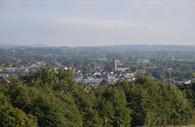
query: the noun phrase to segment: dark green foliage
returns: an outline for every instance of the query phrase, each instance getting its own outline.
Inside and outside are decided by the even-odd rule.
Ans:
[[[194,91],[194,86],[190,86],[186,88],[180,88],[183,92],[180,91],[175,85],[153,80],[146,77],[139,78],[137,81],[130,83],[127,81],[121,81],[114,85],[96,88],[91,88],[87,87],[83,84],[78,84],[75,82],[71,71],[65,70],[60,70],[58,74],[49,69],[44,69],[31,76],[23,78],[20,80],[15,78],[9,79],[10,83],[4,82],[0,82],[0,126],[5,127],[37,127],[35,126],[44,127],[89,127],[114,127],[147,126],[157,126],[178,125],[187,124],[190,122],[192,115],[192,106],[189,100],[193,103]],[[190,99],[186,100],[186,95]]]
[[[11,105],[10,100],[8,97],[6,97],[1,91],[0,96],[0,126],[3,127],[37,127],[37,125],[35,119],[30,115],[25,114],[23,111],[17,108],[15,108]]]
[[[180,85],[178,86],[180,90],[182,90],[186,96],[190,101],[192,104],[193,108],[195,108],[195,83],[192,83],[188,85]]]
[[[169,85],[165,84],[162,82],[155,81],[145,77],[137,80],[137,83],[133,84],[123,83],[123,82],[117,85],[123,86],[124,89],[127,97],[128,105],[129,103],[129,108],[132,109],[132,125],[136,126],[140,125],[157,126],[161,126],[172,125],[185,124],[189,122],[191,118],[191,105],[180,90],[174,85],[170,84]]]
[[[2,110],[1,115],[1,119],[2,123],[1,123],[3,127],[37,127],[37,125],[35,121],[29,116],[25,114],[22,110],[15,108],[10,108]]]
[[[69,96],[64,93],[57,93],[49,89],[48,89],[29,87],[22,85],[18,85],[10,87],[9,92],[8,92],[10,97],[13,101],[12,102],[14,106],[21,109],[27,113],[32,115],[36,117],[39,126],[52,126],[50,127],[57,126],[61,127],[66,126],[82,126],[82,118],[79,111],[78,112],[78,108],[74,102],[74,99],[70,96]]]
[[[48,92],[44,92],[44,94],[40,94],[36,99],[34,105],[33,103],[33,108],[32,108],[30,113],[35,116],[36,116],[38,120],[38,124],[41,126],[52,126],[50,127],[56,126],[60,127],[67,126],[71,127],[72,126],[82,126],[82,119],[77,107],[73,101],[74,100],[70,97],[64,94],[60,94],[56,95],[51,92],[52,91],[46,91]]]
[[[113,87],[108,87],[110,88],[106,88],[100,95],[98,104],[99,104],[98,106],[100,114],[104,121],[104,125],[106,125],[108,127],[112,127],[112,126],[116,127],[125,126],[130,126],[131,119],[130,114],[131,110],[126,107],[127,105],[126,98],[124,92]]]

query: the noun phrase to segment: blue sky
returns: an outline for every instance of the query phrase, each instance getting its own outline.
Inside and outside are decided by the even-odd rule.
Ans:
[[[99,45],[132,44],[170,44],[191,45],[195,45],[195,1],[191,0],[113,0],[41,0],[0,0],[0,44],[23,44],[28,45],[42,43],[52,46],[94,46]]]

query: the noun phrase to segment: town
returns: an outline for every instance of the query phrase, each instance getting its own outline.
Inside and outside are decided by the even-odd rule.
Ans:
[[[23,76],[31,74],[36,72],[44,68],[51,68],[54,72],[58,73],[59,69],[71,70],[73,72],[75,81],[78,82],[82,82],[88,86],[96,87],[100,85],[107,85],[114,84],[118,81],[124,80],[128,80],[130,82],[134,81],[137,77],[145,75],[154,78],[152,79],[164,80],[169,83],[184,84],[189,84],[195,81],[195,69],[194,71],[195,63],[195,57],[191,54],[195,51],[190,50],[186,53],[186,48],[192,49],[189,47],[179,47],[178,51],[171,51],[172,47],[160,46],[146,47],[149,49],[142,50],[141,46],[130,46],[127,48],[122,46],[118,48],[114,47],[108,47],[104,48],[100,47],[84,48],[32,48],[15,48],[1,49],[0,51],[2,55],[0,55],[1,62],[0,63],[0,77],[4,78],[8,78],[12,76]],[[40,57],[42,54],[52,54],[47,58]],[[8,56],[3,56],[3,52],[9,52]],[[23,52],[23,55],[18,54],[19,50]],[[33,51],[39,52],[33,55]],[[155,56],[151,54],[156,52]],[[36,56],[38,58],[33,58]],[[81,57],[86,56],[83,58]]]
[[[129,81],[134,81],[136,76],[138,72],[138,70],[137,70],[134,72],[129,71],[129,68],[123,66],[123,64],[117,59],[113,59],[112,67],[112,71],[111,72],[107,71],[104,71],[104,65],[100,64],[97,64],[95,67],[94,73],[85,71],[71,67],[61,66],[52,68],[57,74],[59,69],[70,70],[72,71],[75,77],[75,81],[78,82],[82,82],[87,85],[95,87],[99,85],[106,85],[113,84],[120,80],[124,80],[125,79]],[[17,67],[7,67],[3,69],[0,70],[0,77],[4,78],[8,78],[11,76],[23,76],[27,75],[31,73],[35,73],[35,72],[44,68],[46,68],[46,63],[42,61],[41,61],[26,67],[25,66]],[[142,69],[141,71],[144,73]]]

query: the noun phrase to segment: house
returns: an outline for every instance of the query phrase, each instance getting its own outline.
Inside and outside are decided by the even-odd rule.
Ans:
[[[101,84],[102,80],[102,79],[88,78],[86,79],[75,79],[75,80],[77,83],[82,82],[87,85],[90,86],[96,87]]]
[[[10,76],[8,74],[4,73],[0,73],[0,77],[3,78],[8,78]]]
[[[129,68],[123,67],[118,67],[118,71],[123,72],[127,71]]]
[[[191,80],[188,80],[184,81],[184,84],[186,85],[191,84]]]

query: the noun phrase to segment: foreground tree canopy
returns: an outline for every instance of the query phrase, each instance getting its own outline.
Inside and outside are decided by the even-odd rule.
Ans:
[[[5,127],[36,127],[38,126],[43,127],[47,126],[48,127],[103,127],[120,127],[141,126],[145,125],[150,126],[183,125],[191,122],[192,114],[192,105],[191,100],[192,98],[190,92],[182,91],[175,85],[153,80],[146,77],[139,78],[134,82],[130,83],[125,80],[109,86],[94,88],[90,88],[81,83],[81,84],[75,83],[71,72],[67,70],[61,70],[56,74],[50,69],[44,69],[34,74],[19,79],[15,78],[10,78],[9,83],[2,79],[0,81],[0,126]],[[191,97],[191,99],[187,98]]]

